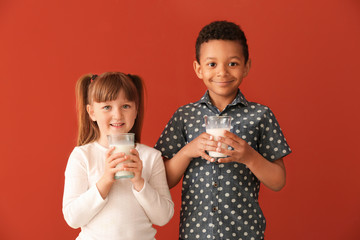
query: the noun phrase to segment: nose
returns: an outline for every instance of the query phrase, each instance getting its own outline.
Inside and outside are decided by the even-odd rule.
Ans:
[[[121,108],[114,108],[113,111],[113,118],[117,120],[123,119],[122,118],[123,114]]]
[[[218,65],[217,70],[217,77],[221,77],[226,76],[228,72],[227,73],[227,69],[226,65],[221,64],[223,65]]]

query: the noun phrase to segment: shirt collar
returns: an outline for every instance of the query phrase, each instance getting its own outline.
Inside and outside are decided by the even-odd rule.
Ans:
[[[232,103],[231,103],[227,106],[234,106],[238,104],[240,104],[244,106],[248,106],[248,102],[244,96],[239,89],[236,96]],[[213,106],[213,104],[211,102],[209,94],[207,89],[207,91],[206,92],[198,102],[199,103],[204,103],[208,105],[209,106]]]

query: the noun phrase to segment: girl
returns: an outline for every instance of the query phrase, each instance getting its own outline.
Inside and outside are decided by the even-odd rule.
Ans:
[[[140,139],[144,112],[143,101],[143,84],[139,77],[116,72],[108,72],[99,76],[93,75],[85,75],[78,80],[76,87],[79,126],[78,137],[78,146],[74,149],[69,158],[65,173],[65,183],[63,201],[63,212],[66,222],[73,228],[81,227],[81,231],[77,239],[100,239],[153,240],[156,232],[152,224],[161,226],[167,223],[173,215],[174,207],[166,180],[164,165],[160,152],[154,149],[139,143]],[[114,148],[108,148],[107,135],[128,132],[135,133],[136,148],[131,150],[131,156],[126,156],[122,153],[112,154]],[[120,170],[132,171],[134,175],[132,179],[114,180],[114,174]],[[133,162],[124,164],[120,167],[116,167],[119,163],[129,159]]]

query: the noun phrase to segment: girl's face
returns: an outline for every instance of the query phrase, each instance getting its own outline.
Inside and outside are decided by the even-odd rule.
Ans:
[[[100,132],[100,139],[97,140],[101,145],[108,146],[107,135],[121,133],[128,133],[132,128],[134,124],[135,120],[137,116],[137,108],[135,102],[127,100],[123,90],[121,90],[118,95],[117,99],[112,101],[102,102],[93,102],[93,104],[87,106],[87,110],[91,119],[97,122]]]

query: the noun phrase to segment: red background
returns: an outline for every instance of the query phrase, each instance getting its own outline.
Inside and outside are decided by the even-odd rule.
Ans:
[[[67,226],[61,212],[65,165],[69,155],[75,145],[76,123],[74,90],[75,82],[82,74],[117,70],[141,75],[147,84],[146,114],[143,135],[143,143],[153,146],[171,115],[179,106],[199,99],[206,89],[192,70],[195,39],[201,27],[213,20],[230,20],[240,24],[248,37],[252,68],[241,87],[247,99],[271,106],[293,151],[285,160],[287,171],[287,185],[281,192],[273,192],[262,186],[260,201],[268,221],[266,233],[267,240],[359,239],[360,213],[360,163],[358,147],[360,132],[359,104],[360,4],[359,0],[271,0],[196,0],[168,1],[112,0],[96,1],[0,0],[0,100],[1,104],[0,239],[74,239],[79,232]],[[171,191],[176,207],[176,214],[169,224],[158,228],[157,239],[176,239],[178,234],[180,193],[180,184]]]

